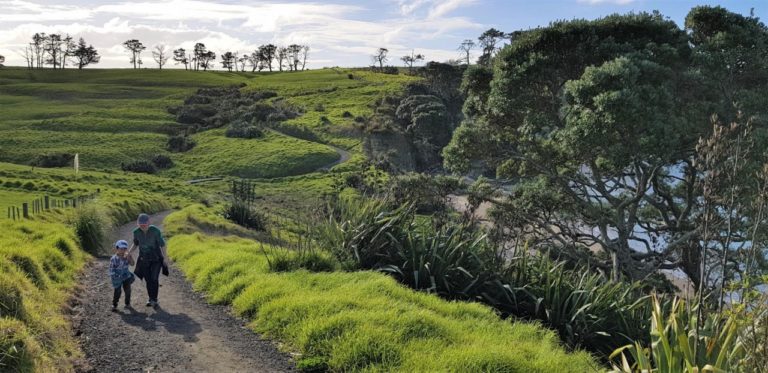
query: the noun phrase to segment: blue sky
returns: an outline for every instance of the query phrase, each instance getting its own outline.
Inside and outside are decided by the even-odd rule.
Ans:
[[[427,55],[427,60],[443,61],[460,56],[455,47],[464,39],[477,37],[483,30],[494,27],[505,32],[545,25],[554,20],[581,18],[593,19],[607,14],[658,10],[680,25],[691,7],[704,4],[721,5],[733,11],[748,15],[751,7],[762,20],[768,17],[768,0],[699,1],[671,0],[407,0],[352,1],[348,0],[313,1],[239,1],[233,0],[99,1],[0,0],[0,55],[5,55],[7,65],[24,65],[19,52],[36,31],[67,33],[84,38],[101,52],[103,58],[98,67],[128,67],[128,57],[121,45],[126,39],[137,38],[150,48],[162,43],[170,48],[184,47],[189,49],[199,40],[219,54],[225,51],[249,52],[260,44],[271,43],[282,45],[293,43],[307,44],[311,47],[308,68],[330,66],[365,66],[370,64],[370,54],[378,47],[389,48],[393,64],[399,64],[399,57],[414,51]],[[148,50],[143,57],[147,67],[153,64]]]

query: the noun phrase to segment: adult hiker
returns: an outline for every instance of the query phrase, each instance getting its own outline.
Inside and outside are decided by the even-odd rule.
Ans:
[[[127,255],[132,255],[133,251],[138,248],[139,252],[139,257],[134,272],[137,277],[145,281],[149,299],[145,306],[158,307],[159,277],[161,269],[166,276],[168,273],[168,257],[166,249],[166,244],[160,229],[153,225],[150,225],[150,219],[149,215],[143,213],[138,216],[137,223],[138,227],[133,232],[133,243]]]

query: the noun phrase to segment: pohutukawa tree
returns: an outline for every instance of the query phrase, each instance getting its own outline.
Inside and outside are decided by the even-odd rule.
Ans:
[[[614,15],[593,21],[580,20],[556,22],[544,28],[515,33],[514,41],[494,57],[493,70],[483,65],[470,67],[464,79],[466,119],[444,152],[446,166],[454,171],[485,170],[516,181],[515,189],[505,199],[496,199],[498,223],[535,247],[573,259],[587,261],[612,273],[614,278],[646,279],[661,269],[682,269],[698,287],[703,251],[721,259],[724,252],[702,248],[702,196],[699,182],[704,174],[696,162],[698,139],[708,137],[712,130],[710,114],[718,114],[730,122],[736,100],[745,117],[763,118],[767,105],[764,93],[768,86],[766,27],[753,18],[736,15],[721,8],[693,8],[683,30],[659,14]],[[590,249],[599,253],[588,259]]]
[[[83,38],[80,38],[76,48],[73,54],[77,62],[78,70],[91,64],[96,64],[100,62],[100,57],[97,50],[91,45],[86,45],[86,44]]]
[[[131,39],[124,42],[123,45],[130,54],[129,63],[133,64],[133,68],[136,70],[137,66],[141,64],[141,60],[140,56],[141,52],[147,48],[139,40]]]
[[[156,46],[152,52],[153,58],[158,65],[158,68],[161,70],[171,56],[168,54],[167,47],[162,44]]]

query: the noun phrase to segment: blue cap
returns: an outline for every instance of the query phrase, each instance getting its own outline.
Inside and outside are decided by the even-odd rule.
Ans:
[[[148,224],[150,219],[149,215],[145,214],[146,213],[141,213],[138,217],[138,224]]]
[[[128,249],[128,242],[125,240],[119,240],[115,243],[115,247],[119,249]]]

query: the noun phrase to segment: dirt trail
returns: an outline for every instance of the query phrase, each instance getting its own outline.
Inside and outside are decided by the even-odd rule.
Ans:
[[[256,334],[246,328],[246,321],[232,316],[227,307],[207,304],[200,294],[194,292],[179,270],[171,266],[169,277],[161,276],[158,308],[145,307],[147,296],[145,283],[137,279],[132,286],[132,310],[123,308],[121,300],[118,312],[111,312],[112,288],[107,274],[109,257],[100,257],[92,262],[81,277],[80,304],[76,306],[75,327],[87,356],[89,370],[97,372],[274,372],[293,371],[293,364],[286,354],[279,352],[275,344],[268,340],[263,340]],[[135,224],[128,224],[116,230],[113,239],[129,239]],[[168,212],[152,216],[152,223],[162,228],[162,221]]]

